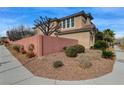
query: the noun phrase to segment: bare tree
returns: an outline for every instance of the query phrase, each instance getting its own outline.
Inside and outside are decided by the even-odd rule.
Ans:
[[[39,17],[41,18],[37,19],[33,22],[35,22],[34,26],[35,24],[35,28],[41,29],[39,30],[42,31],[44,35],[50,36],[52,33],[57,32],[58,32],[60,27],[60,23],[59,22],[55,23],[53,19],[49,18],[46,16],[47,17],[42,18],[44,17]]]
[[[28,27],[26,27],[22,25],[21,26],[15,27],[12,28],[7,31],[6,33],[9,39],[13,41],[21,39],[25,37],[27,37],[35,35],[35,31],[34,31]]]

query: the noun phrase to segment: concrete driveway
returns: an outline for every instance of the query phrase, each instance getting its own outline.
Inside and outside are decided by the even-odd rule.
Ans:
[[[107,75],[94,79],[87,80],[73,81],[64,81],[49,79],[39,77],[35,76],[31,73],[22,65],[20,63],[4,46],[0,46],[0,84],[3,85],[3,84],[6,85],[6,84],[9,85],[14,85],[12,84],[19,85],[37,85],[42,84],[40,85],[51,84],[49,85],[61,84],[72,85],[70,84],[77,85],[81,84],[84,85],[92,85],[90,84],[95,85],[100,84],[100,85],[104,84],[104,85],[108,84],[106,85],[115,84],[124,84],[124,52],[122,51],[117,47],[115,47],[115,50],[117,57],[116,63],[115,63],[113,72]]]

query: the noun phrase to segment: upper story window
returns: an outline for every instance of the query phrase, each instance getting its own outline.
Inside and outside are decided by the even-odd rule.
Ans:
[[[63,28],[65,28],[65,20],[63,20]]]
[[[67,19],[67,28],[71,27],[70,26],[70,19]]]
[[[75,17],[71,18],[71,27],[74,27],[74,18]]]
[[[74,18],[70,18],[66,19],[62,21],[61,22],[61,28],[65,28],[74,27]]]
[[[60,26],[62,29],[63,27],[63,21],[61,21]]]

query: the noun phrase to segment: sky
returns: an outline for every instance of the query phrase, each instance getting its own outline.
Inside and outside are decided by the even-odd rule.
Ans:
[[[120,8],[106,7],[107,8],[101,7],[103,8],[97,7],[59,7],[61,8],[55,7],[33,7],[15,7],[11,8],[7,7],[2,7],[4,8],[0,8],[0,36],[5,36],[7,30],[17,26],[22,25],[32,27],[34,26],[34,20],[38,18],[40,17],[38,16],[47,16],[51,18],[56,18],[54,17],[60,18],[74,13],[82,11],[82,10],[86,12],[87,13],[91,13],[91,15],[95,18],[92,21],[100,31],[104,31],[103,30],[108,28],[112,30],[116,33],[116,38],[124,36],[124,8]]]

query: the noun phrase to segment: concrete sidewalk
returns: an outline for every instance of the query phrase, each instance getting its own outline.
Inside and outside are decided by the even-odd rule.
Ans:
[[[55,84],[55,80],[50,80],[42,78],[40,78],[35,76],[31,73],[17,60],[4,46],[0,46],[0,84],[8,84],[6,85],[11,84],[9,85],[14,84]]]
[[[20,63],[4,46],[0,46],[0,84],[5,84],[14,85],[12,84],[21,85],[44,85],[48,84],[53,85],[58,84],[75,85],[80,85],[78,84],[87,85],[89,84],[90,86],[91,84],[93,85],[98,84],[102,85],[100,84],[124,84],[124,58],[122,56],[124,55],[124,51],[123,53],[118,47],[115,47],[115,51],[117,55],[117,60],[115,64],[113,72],[107,75],[94,79],[87,80],[73,81],[64,81],[49,79],[39,77],[35,76],[31,73],[23,66]]]

